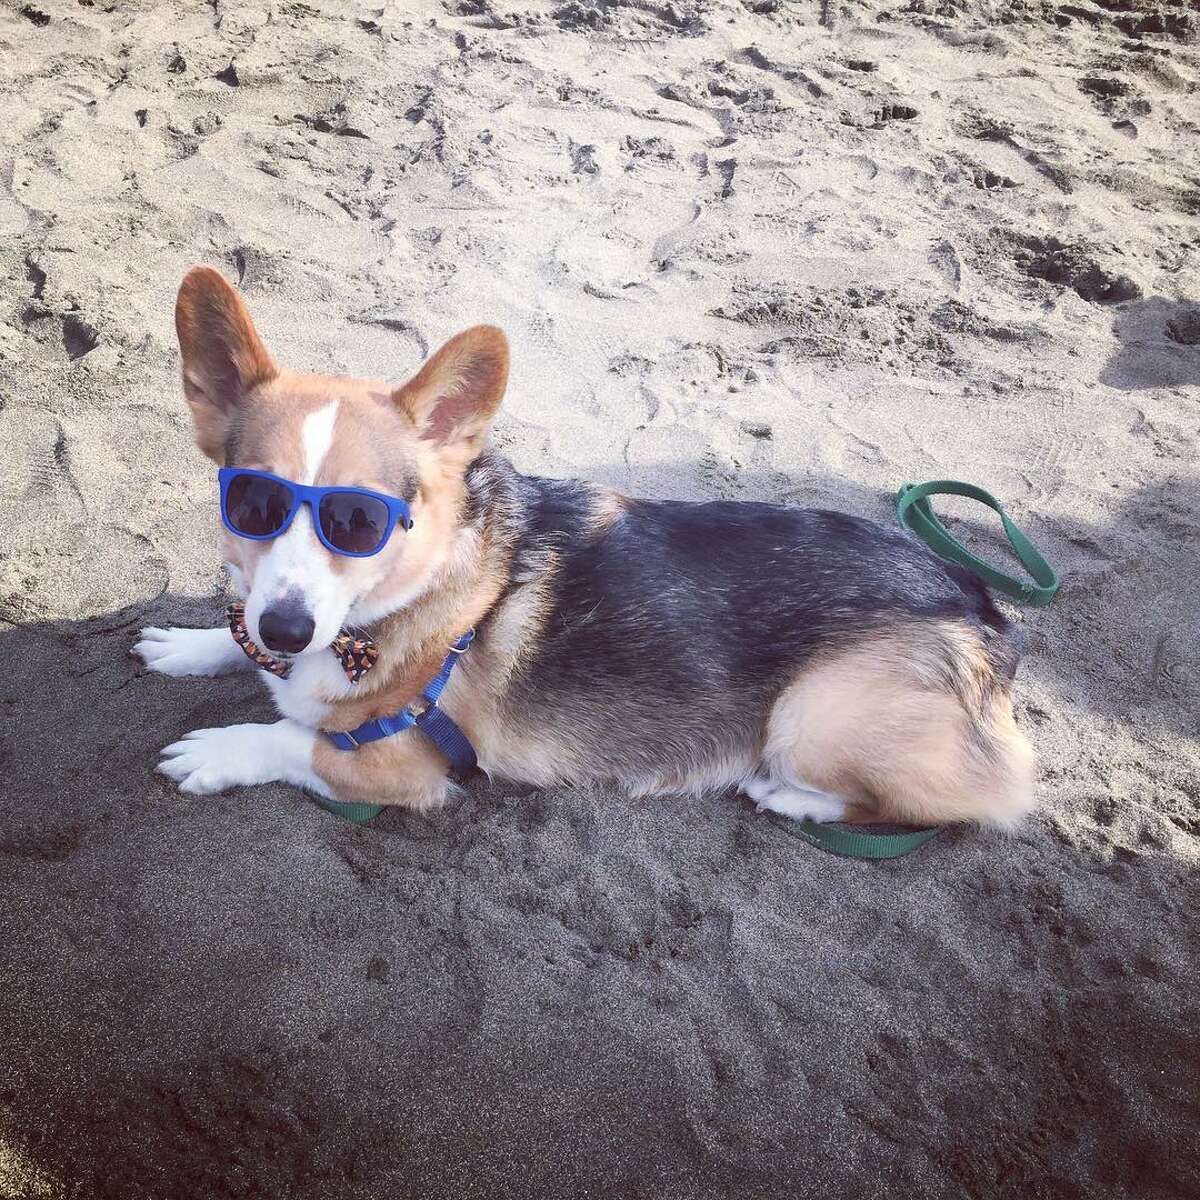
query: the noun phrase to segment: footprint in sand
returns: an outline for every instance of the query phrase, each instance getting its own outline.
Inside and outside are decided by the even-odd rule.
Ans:
[[[941,239],[932,246],[927,257],[932,267],[942,276],[953,291],[957,292],[961,286],[962,274],[962,266],[961,261],[953,245],[949,240]]]
[[[999,174],[987,168],[977,167],[972,170],[972,181],[974,186],[982,190],[993,190],[1014,188],[1018,186],[1016,182],[1007,176]]]
[[[32,299],[41,299],[43,294],[47,276],[46,272],[31,258],[26,258],[26,279],[33,284]]]
[[[1085,243],[1066,244],[1053,237],[1030,236],[1021,239],[1017,257],[1018,266],[1030,276],[1071,288],[1083,299],[1092,303],[1113,304],[1137,299],[1142,296],[1142,288],[1128,276],[1110,271],[1099,264]]]
[[[100,339],[99,331],[79,314],[73,311],[58,315],[36,301],[25,306],[20,319],[26,333],[35,340],[52,351],[56,347],[72,363],[84,357],[98,346]]]
[[[0,520],[7,529],[17,531],[31,511],[40,511],[45,504],[52,504],[55,512],[66,517],[79,517],[86,511],[83,498],[73,472],[68,435],[61,421],[51,415],[24,409],[0,409],[0,442],[5,446],[6,470],[0,480]]]
[[[61,319],[63,347],[71,361],[75,361],[85,356],[97,347],[100,339],[98,331],[87,321],[75,313],[67,313]]]

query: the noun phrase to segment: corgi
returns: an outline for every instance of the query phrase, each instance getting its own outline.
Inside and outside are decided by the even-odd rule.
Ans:
[[[221,547],[233,586],[243,599],[228,628],[143,630],[135,651],[152,670],[179,677],[259,669],[281,717],[277,722],[197,730],[165,748],[159,769],[190,794],[281,781],[336,802],[435,808],[451,795],[461,754],[488,774],[535,786],[613,783],[637,796],[740,791],[762,808],[799,820],[1014,825],[1033,805],[1033,752],[1015,723],[1010,696],[1022,639],[974,575],[942,560],[906,531],[840,513],[745,502],[690,503],[633,499],[596,485],[521,475],[487,441],[505,390],[510,356],[502,331],[483,324],[454,336],[404,385],[294,373],[275,366],[237,293],[216,270],[199,266],[184,278],[175,308],[184,388],[199,449],[220,467]],[[451,732],[420,725],[434,711]]]

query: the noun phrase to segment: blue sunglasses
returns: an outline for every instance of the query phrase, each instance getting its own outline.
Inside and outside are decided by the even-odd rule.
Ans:
[[[234,535],[253,540],[269,540],[285,533],[302,504],[308,504],[319,540],[334,554],[365,558],[381,551],[398,523],[407,531],[414,525],[407,501],[358,487],[309,487],[265,472],[240,468],[220,468],[219,473],[222,520]]]

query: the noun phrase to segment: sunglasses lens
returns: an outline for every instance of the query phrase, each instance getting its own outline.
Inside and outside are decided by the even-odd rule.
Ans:
[[[333,492],[325,495],[318,506],[322,533],[331,546],[347,554],[367,554],[379,549],[388,529],[389,517],[387,505],[372,497],[350,492]]]
[[[293,493],[280,482],[246,474],[234,476],[228,486],[225,503],[227,520],[237,532],[253,537],[264,537],[276,533],[283,526],[292,507],[294,499]]]

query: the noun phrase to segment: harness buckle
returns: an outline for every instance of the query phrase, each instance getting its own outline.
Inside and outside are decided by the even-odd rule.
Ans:
[[[470,647],[475,639],[476,633],[473,628],[461,638],[449,647],[449,652],[456,655],[460,655],[466,652]]]

